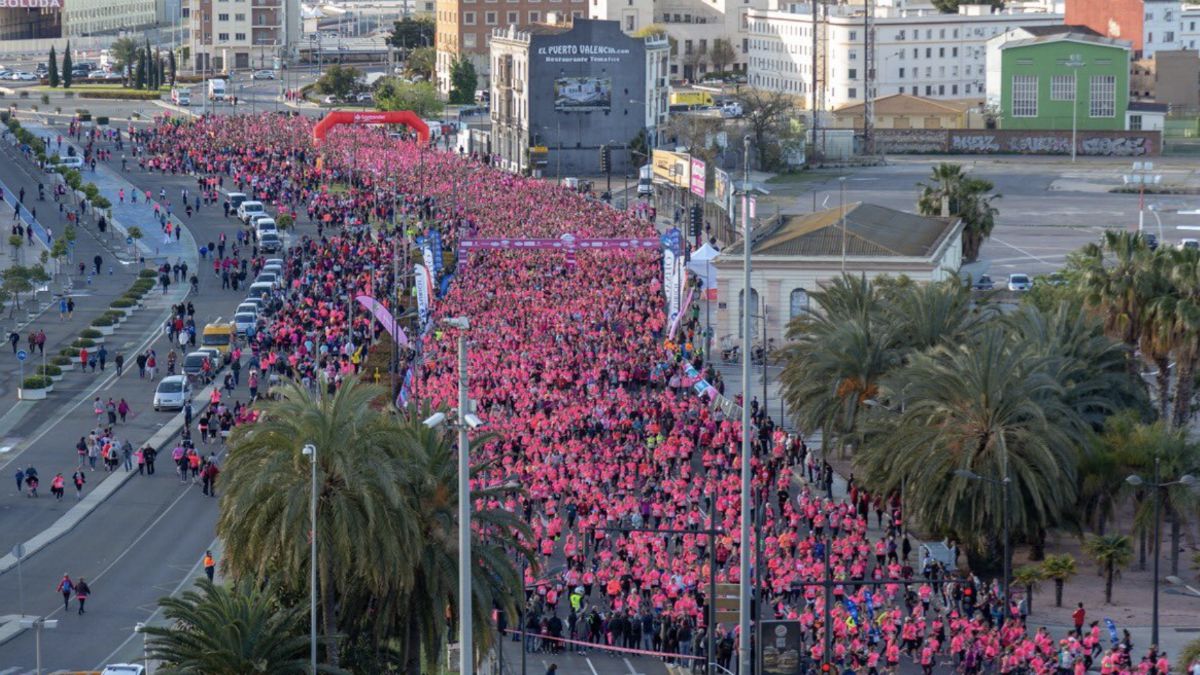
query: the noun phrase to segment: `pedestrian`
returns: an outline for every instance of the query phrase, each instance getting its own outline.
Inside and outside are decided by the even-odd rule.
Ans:
[[[44,354],[44,348],[46,340],[46,335],[44,331],[40,328],[36,336],[36,343],[38,350],[38,354]]]
[[[108,352],[105,345],[101,344],[97,352],[97,356],[99,365],[101,371],[104,371],[108,355]]]
[[[1082,630],[1086,617],[1086,613],[1083,602],[1079,602],[1076,609],[1072,612],[1072,617],[1074,625],[1074,631],[1077,638],[1082,638]]]
[[[138,469],[138,475],[144,475],[145,469],[145,454],[143,448],[138,448],[134,454],[137,463]]]
[[[214,462],[206,462],[201,470],[202,487],[202,491],[205,496],[216,497],[215,490],[215,482],[219,473],[219,469]]]
[[[8,338],[11,344],[12,349],[14,356],[19,350],[20,336],[18,332],[14,331],[10,333]]]
[[[121,454],[125,471],[128,472],[132,470],[132,463],[133,447],[131,443],[128,439],[125,439],[121,445]]]
[[[110,397],[104,405],[109,427],[115,426],[117,419],[117,407],[112,397]]]
[[[104,406],[99,396],[96,396],[93,403],[94,413],[96,417],[96,422],[97,428],[101,424],[104,416]]]
[[[85,603],[90,595],[90,589],[84,578],[81,577],[75,585],[75,592],[78,603],[78,614],[81,615],[85,613]]]
[[[86,478],[84,473],[82,470],[78,470],[73,473],[72,480],[77,492],[77,501],[81,499],[82,489],[86,482]],[[94,457],[93,459],[93,471],[94,469]]]
[[[68,300],[66,296],[60,298],[59,304],[60,322],[65,320],[67,318],[68,310]]]
[[[114,359],[114,363],[116,368],[116,372],[118,376],[121,376],[123,371],[123,367],[125,359],[122,352],[118,351]]]
[[[67,301],[67,319],[69,320],[73,318],[73,313],[75,306],[73,298],[74,297],[68,296]]]
[[[126,400],[122,397],[117,405],[117,413],[119,416],[121,423],[125,423],[127,416],[130,411],[130,407]]]
[[[155,473],[155,462],[157,454],[157,449],[149,445],[143,448],[143,455],[146,466],[146,475],[152,475]]]
[[[148,354],[146,367],[149,378],[153,380],[156,374],[156,355],[152,349]]]
[[[65,480],[61,472],[60,472],[55,475],[52,481],[51,491],[57,501],[61,500],[64,494],[64,488]]]
[[[206,550],[203,560],[204,571],[209,581],[212,582],[214,578],[215,570],[215,561],[210,550]]]
[[[18,496],[22,492],[25,473],[22,468],[18,467],[15,476],[16,483],[18,490]]]
[[[57,589],[62,595],[64,603],[64,610],[69,609],[69,601],[72,594],[74,592],[75,586],[68,574],[65,573],[57,586]]]
[[[147,354],[143,352],[136,357],[136,362],[139,374],[139,379],[143,379],[146,374],[147,358]]]
[[[93,259],[94,269],[97,276],[100,274],[103,262],[102,255],[96,254]]]

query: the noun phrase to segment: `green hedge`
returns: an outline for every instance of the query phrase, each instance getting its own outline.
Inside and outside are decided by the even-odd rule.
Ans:
[[[62,354],[61,354],[50,359],[49,362],[57,366],[64,366],[69,364],[74,363],[74,359]]]
[[[94,347],[97,343],[93,340],[88,338],[79,338],[72,342],[71,346],[81,350],[85,348],[90,348]]]
[[[120,91],[116,90],[112,91],[85,91],[78,92],[79,98],[94,99],[125,100],[157,100],[161,99],[161,94],[156,92],[138,91]]]
[[[86,328],[80,332],[80,338],[91,339],[102,337],[102,333],[94,328]]]
[[[45,389],[52,385],[52,381],[47,377],[35,375],[26,378],[23,382],[22,387],[24,389]]]
[[[101,316],[105,318],[109,318],[115,322],[119,322],[125,318],[125,313],[120,311],[114,310],[106,310]]]
[[[44,366],[38,366],[35,372],[39,375],[54,377],[61,376],[63,371],[57,365],[48,365]]]
[[[139,278],[144,279],[148,279],[153,280],[157,279],[158,275],[158,271],[151,269],[142,269],[138,274]]]
[[[134,307],[135,303],[134,301],[122,297],[117,299],[110,303],[110,307],[122,309]]]
[[[112,319],[106,316],[99,316],[91,322],[91,326],[111,327],[114,323]]]

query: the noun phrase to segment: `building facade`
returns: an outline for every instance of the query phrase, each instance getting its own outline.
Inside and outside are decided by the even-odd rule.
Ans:
[[[492,149],[508,170],[552,172],[557,176],[600,175],[600,146],[609,145],[613,174],[620,180],[631,167],[639,166],[628,147],[642,133],[651,148],[667,120],[669,56],[667,38],[661,34],[638,39],[623,33],[618,22],[577,19],[570,25],[541,25],[522,32],[514,26],[497,30],[491,41],[491,111]]]
[[[0,7],[0,41],[9,40],[42,39],[62,37],[63,0],[6,0],[5,6]]]
[[[1124,130],[1129,99],[1130,47],[1128,42],[1081,33],[1068,33],[1007,42],[1001,46],[1001,128],[1007,130],[1068,130],[1074,127],[1081,130]]]
[[[746,42],[747,12],[752,9],[766,9],[769,0],[592,0],[589,4],[589,18],[619,21],[623,31],[633,34],[653,25],[665,31],[672,41],[671,79],[698,81],[710,73],[734,71],[745,74],[748,64],[748,48]],[[732,49],[718,48],[722,42]]]
[[[1086,26],[1102,35],[1130,42],[1135,55],[1149,57],[1159,50],[1175,50],[1187,46],[1181,29],[1184,21],[1182,6],[1179,0],[1067,0],[1065,7],[1065,23]]]
[[[460,58],[470,60],[475,67],[480,89],[488,89],[490,85],[490,62],[489,53],[491,36],[496,29],[514,26],[519,30],[544,22],[561,21],[566,18],[586,18],[588,9],[586,0],[483,0],[436,0],[435,22],[436,26],[436,50],[435,77],[438,88],[444,95],[450,91],[450,74],[453,63]]]
[[[300,40],[301,13],[299,0],[183,0],[182,15],[189,28],[190,63],[195,72],[213,74],[241,70],[277,68],[280,61],[292,61]]]
[[[940,99],[982,98],[985,91],[985,46],[988,39],[1020,26],[1036,26],[1062,24],[1063,16],[1042,5],[1016,7],[997,12],[984,5],[962,5],[958,14],[944,14],[925,4],[917,5],[898,0],[877,0],[874,20],[876,77],[871,97],[881,97],[900,93]],[[812,94],[814,40],[812,3],[789,3],[772,10],[748,10],[749,81],[751,85],[802,97],[807,102]],[[818,23],[817,43],[825,45],[823,85],[824,109],[831,109],[863,101],[867,94],[864,44],[866,15],[861,4],[817,4],[825,9],[828,19]]]
[[[1200,107],[1200,53],[1190,49],[1156,51],[1152,57],[1136,60],[1132,64],[1130,91],[1132,99],[1137,101],[1161,103],[1179,109],[1195,111]]]

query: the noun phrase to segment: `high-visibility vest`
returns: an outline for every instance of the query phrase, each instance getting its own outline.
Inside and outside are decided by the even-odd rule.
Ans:
[[[205,555],[203,563],[206,568],[215,566],[215,562],[213,558],[209,555]]]

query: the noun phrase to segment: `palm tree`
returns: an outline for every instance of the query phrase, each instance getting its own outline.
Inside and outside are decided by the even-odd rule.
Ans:
[[[383,389],[350,379],[331,395],[318,386],[316,394],[293,383],[283,386],[281,400],[265,403],[259,423],[238,428],[232,439],[225,474],[228,486],[221,500],[217,529],[226,545],[225,564],[234,579],[276,579],[299,594],[305,592],[303,581],[308,578],[311,526],[309,514],[311,487],[309,458],[301,454],[301,446],[311,443],[317,447],[317,560],[321,617],[330,663],[338,664],[339,604],[338,599],[369,587],[376,596],[402,595],[414,581],[413,571],[421,548],[417,521],[403,488],[410,471],[395,449],[396,422],[374,404],[386,395]]]
[[[158,673],[185,675],[241,675],[246,673],[293,674],[308,672],[309,639],[302,628],[307,613],[303,607],[281,608],[270,593],[259,590],[254,583],[233,587],[215,585],[206,578],[196,581],[196,589],[187,590],[180,597],[162,597],[158,604],[171,624],[164,626],[146,625],[148,657],[161,662]],[[326,673],[343,673],[339,668],[319,664],[318,671]]]
[[[915,351],[920,352],[941,344],[956,344],[975,334],[995,313],[989,309],[977,309],[969,288],[955,277],[944,281],[922,284],[886,285],[876,281],[884,296],[883,314],[899,348],[907,352]]]
[[[1130,372],[1136,374],[1135,354],[1145,324],[1143,314],[1158,295],[1152,277],[1145,273],[1150,265],[1151,253],[1143,238],[1133,233],[1106,231],[1101,244],[1089,243],[1069,258],[1069,264],[1076,272],[1086,305],[1100,311],[1106,332],[1125,344],[1128,354]]]
[[[807,432],[822,430],[822,446],[828,448],[836,436],[841,443],[855,430],[857,417],[864,401],[877,397],[879,379],[899,362],[899,354],[883,312],[883,304],[877,289],[867,279],[846,276],[834,280],[827,288],[814,292],[811,296],[819,309],[798,316],[789,324],[787,336],[791,342],[783,348],[780,359],[786,364],[781,377],[785,399],[801,428]]]
[[[1171,424],[1177,427],[1184,426],[1192,416],[1191,405],[1195,389],[1195,377],[1197,362],[1200,358],[1200,252],[1188,248],[1171,253],[1172,265],[1169,277],[1175,288],[1175,293],[1158,300],[1164,305],[1164,328],[1176,362],[1176,377],[1174,407],[1170,419]]]
[[[413,405],[398,431],[397,441],[410,473],[405,485],[406,497],[414,506],[413,518],[421,545],[412,566],[413,585],[398,608],[405,656],[405,671],[413,675],[434,670],[446,638],[446,607],[451,607],[456,624],[460,609],[457,605],[458,554],[457,533],[457,450],[444,433],[426,428],[421,422],[431,411]],[[473,507],[472,514],[473,601],[472,608],[477,659],[494,644],[495,634],[489,629],[493,607],[499,607],[510,616],[516,615],[518,598],[523,601],[522,580],[511,555],[532,557],[516,537],[532,542],[532,530],[514,512],[503,507],[521,490],[518,479],[500,475],[494,462],[474,464],[471,469]],[[473,440],[473,447],[483,447],[492,440],[486,436]],[[423,670],[421,656],[427,660]]]
[[[1055,587],[1055,607],[1062,607],[1063,590],[1065,583],[1078,573],[1074,556],[1066,553],[1047,555],[1041,564],[1042,578],[1053,580]]]
[[[1079,449],[1085,445],[1087,428],[1079,413],[1066,401],[1066,388],[1055,379],[1057,361],[1036,352],[1031,345],[1014,338],[999,325],[988,325],[971,344],[936,347],[928,352],[913,355],[909,366],[883,380],[883,397],[907,402],[901,413],[869,415],[876,432],[871,434],[858,458],[869,485],[885,494],[899,488],[903,482],[925,488],[907,496],[913,516],[930,525],[953,531],[975,552],[995,538],[980,533],[1000,532],[1004,490],[997,483],[978,484],[961,474],[964,470],[989,478],[1011,477],[1013,532],[1034,535],[1059,522],[1075,496],[1075,468]]]
[[[1106,535],[1093,535],[1085,541],[1084,548],[1097,564],[1105,578],[1105,604],[1112,604],[1112,588],[1115,575],[1131,562],[1133,554],[1128,536],[1116,534]]]
[[[1025,565],[1013,571],[1012,583],[1018,586],[1024,587],[1026,595],[1026,608],[1028,612],[1033,612],[1032,601],[1034,592],[1045,577],[1042,568],[1038,565]]]
[[[976,258],[982,243],[990,234],[994,227],[997,210],[992,206],[991,200],[1002,196],[989,194],[995,186],[986,180],[968,176],[958,164],[942,163],[932,169],[931,183],[917,183],[923,189],[918,199],[918,211],[924,215],[940,215],[942,211],[942,201],[946,200],[949,213],[960,218],[964,225],[962,246],[964,259],[970,261]]]

